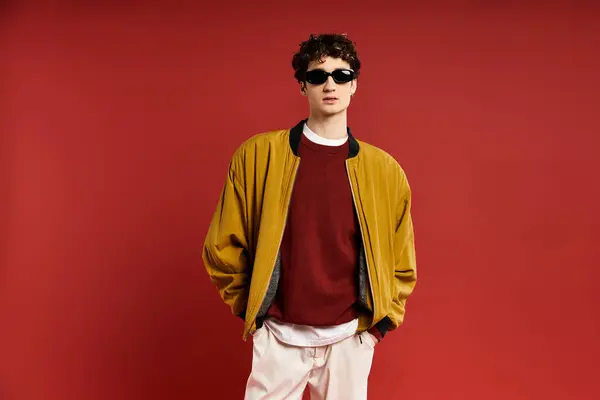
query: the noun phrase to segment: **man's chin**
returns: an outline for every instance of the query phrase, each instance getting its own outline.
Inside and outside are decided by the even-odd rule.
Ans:
[[[346,108],[324,108],[320,110],[320,112],[323,116],[332,117],[330,116],[335,116],[341,114],[345,112]]]

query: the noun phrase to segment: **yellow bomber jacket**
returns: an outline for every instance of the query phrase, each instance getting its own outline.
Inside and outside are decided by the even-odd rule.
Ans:
[[[244,320],[243,341],[261,325],[263,318],[274,300],[279,280],[280,266],[280,246],[284,231],[296,173],[301,162],[297,152],[305,119],[292,128],[259,134],[245,141],[236,151],[232,157],[224,186],[205,239],[202,256],[208,275],[217,288],[223,300],[231,309],[233,314]],[[356,139],[348,128],[350,149],[346,163],[346,167],[360,226],[363,245],[360,250],[358,282],[360,302],[364,311],[359,318],[359,332],[376,326],[383,335],[401,325],[404,319],[406,300],[413,291],[417,281],[413,225],[411,215],[411,192],[405,173],[393,157],[382,150]]]

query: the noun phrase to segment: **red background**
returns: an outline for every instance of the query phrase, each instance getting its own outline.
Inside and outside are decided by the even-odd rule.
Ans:
[[[412,184],[420,282],[408,305],[406,324],[377,347],[370,383],[370,399],[600,399],[598,359],[600,355],[599,171],[600,10],[589,2],[523,6],[523,2],[433,2],[420,6],[373,2],[359,3],[336,2],[294,3],[288,11],[280,4],[240,6],[227,2],[194,8],[185,3],[81,6],[74,1],[52,6],[6,3],[1,10],[0,89],[2,262],[0,272],[0,400],[117,399],[241,399],[251,360],[251,341],[241,341],[242,323],[229,314],[204,272],[200,256],[203,239],[226,174],[228,159],[241,141],[260,131],[290,127],[307,114],[290,66],[291,55],[310,32],[346,31],[357,44],[364,67],[348,121],[358,137],[388,150],[402,163]]]

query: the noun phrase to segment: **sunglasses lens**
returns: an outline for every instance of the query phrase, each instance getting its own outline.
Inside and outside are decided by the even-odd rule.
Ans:
[[[354,77],[354,73],[352,70],[344,69],[339,69],[332,72],[332,76],[335,82],[338,83],[346,83],[352,81]]]
[[[325,83],[328,77],[325,71],[320,70],[316,69],[318,70],[312,70],[307,72],[306,75],[306,79],[308,83],[318,85]]]
[[[306,72],[306,81],[311,84],[320,85],[326,82],[328,78],[329,74],[325,71],[318,69],[317,69]],[[355,76],[354,71],[347,69],[337,69],[332,72],[331,75],[336,83],[345,83],[349,82],[353,80]]]

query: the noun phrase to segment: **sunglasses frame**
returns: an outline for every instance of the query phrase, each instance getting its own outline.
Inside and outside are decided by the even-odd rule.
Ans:
[[[338,68],[332,71],[331,73],[319,68],[317,68],[306,72],[305,77],[305,82],[315,85],[321,85],[327,82],[328,78],[331,76],[336,84],[343,84],[348,83],[355,79],[356,79],[356,73],[352,69],[346,68]],[[320,83],[313,83],[308,80],[309,73],[313,71],[319,71],[325,75],[325,80]],[[340,81],[336,80],[333,74],[338,71],[346,71],[350,72],[350,79],[346,81]]]

